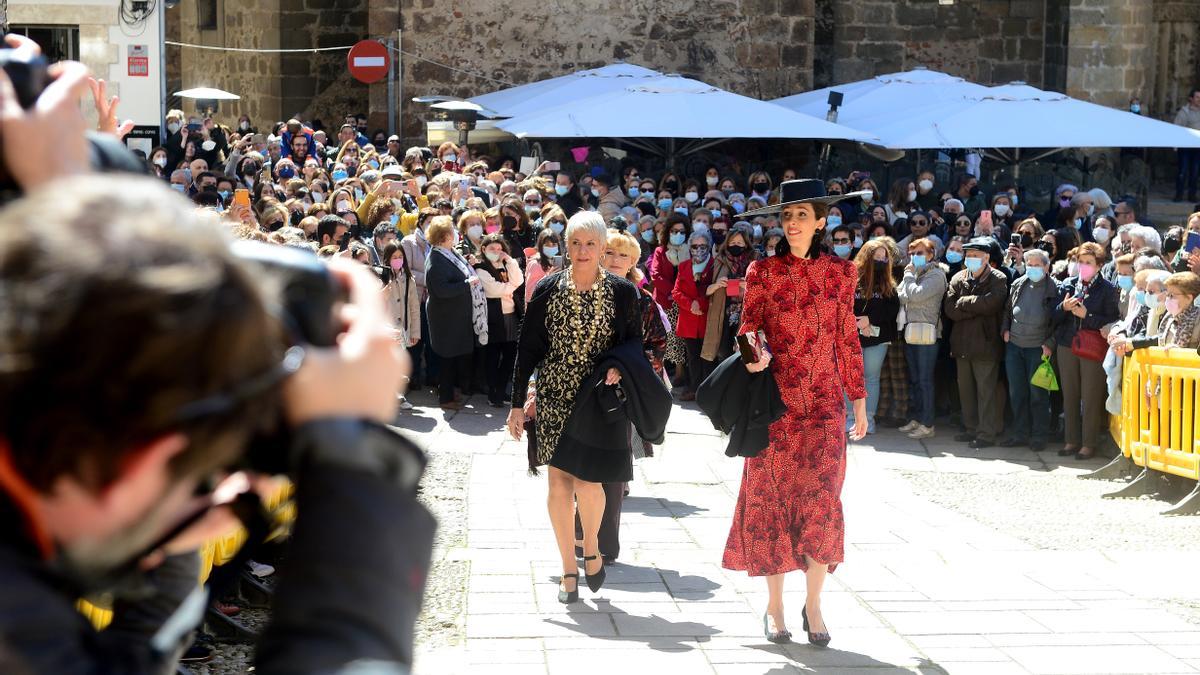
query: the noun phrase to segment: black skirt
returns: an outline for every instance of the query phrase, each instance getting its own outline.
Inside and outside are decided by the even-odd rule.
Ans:
[[[633,480],[632,465],[632,453],[626,433],[625,442],[621,447],[599,447],[590,445],[585,441],[571,437],[569,431],[562,435],[549,464],[583,481],[599,483],[626,482]],[[626,421],[619,423],[626,427],[630,424]]]

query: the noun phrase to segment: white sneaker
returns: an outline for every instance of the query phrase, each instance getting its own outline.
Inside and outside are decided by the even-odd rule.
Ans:
[[[912,420],[907,424],[899,428],[899,431],[906,434],[913,431],[917,429],[921,425],[916,420]]]
[[[917,425],[907,436],[912,439],[924,439],[933,437],[935,434],[935,430],[933,426],[927,427],[918,423]]]
[[[399,398],[399,403],[398,405],[399,409],[405,411],[412,410],[414,407],[402,394]]]
[[[271,565],[257,562],[253,560],[248,560],[247,565],[251,574],[256,577],[261,578],[269,577],[275,573],[275,568]]]

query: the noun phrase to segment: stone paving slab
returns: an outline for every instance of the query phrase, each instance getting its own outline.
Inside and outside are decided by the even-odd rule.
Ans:
[[[504,440],[501,418],[481,411],[424,420],[439,429],[438,445],[449,448],[454,436],[474,449],[470,466],[466,546],[442,552],[468,564],[464,644],[452,649],[418,653],[415,674],[496,673],[682,673],[778,675],[788,673],[1200,673],[1200,628],[1163,608],[1158,600],[1180,585],[1177,576],[1127,573],[1129,569],[1197,569],[1200,554],[1155,555],[1137,551],[1045,551],[917,496],[894,469],[984,475],[1039,471],[1082,472],[1043,455],[1001,448],[973,451],[940,436],[921,444],[886,430],[851,448],[844,499],[847,521],[847,560],[827,581],[822,603],[835,641],[827,650],[804,644],[797,611],[804,601],[803,576],[789,574],[784,601],[797,643],[772,646],[762,638],[761,618],[766,595],[763,581],[719,566],[741,475],[741,461],[723,456],[724,443],[690,405],[675,409],[666,445],[637,465],[622,515],[622,553],[604,588],[594,595],[581,583],[581,603],[563,607],[556,599],[560,565],[545,510],[545,477],[526,476],[523,445]],[[1200,587],[1180,589],[1185,597],[1200,597]]]

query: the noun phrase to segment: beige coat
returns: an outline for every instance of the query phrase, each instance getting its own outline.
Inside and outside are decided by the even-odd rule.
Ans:
[[[409,342],[420,340],[422,336],[420,326],[420,290],[412,277],[401,274],[392,280],[384,290],[390,314],[393,319],[395,327],[402,332],[401,344],[407,347]]]

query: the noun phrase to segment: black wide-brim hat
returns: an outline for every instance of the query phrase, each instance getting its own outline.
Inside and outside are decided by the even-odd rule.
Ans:
[[[752,217],[762,215],[777,214],[785,207],[792,204],[805,203],[820,203],[827,206],[846,199],[857,198],[873,194],[870,190],[852,192],[845,194],[827,195],[823,181],[818,179],[797,179],[781,183],[779,187],[780,195],[779,203],[750,211],[742,214],[741,218]]]

